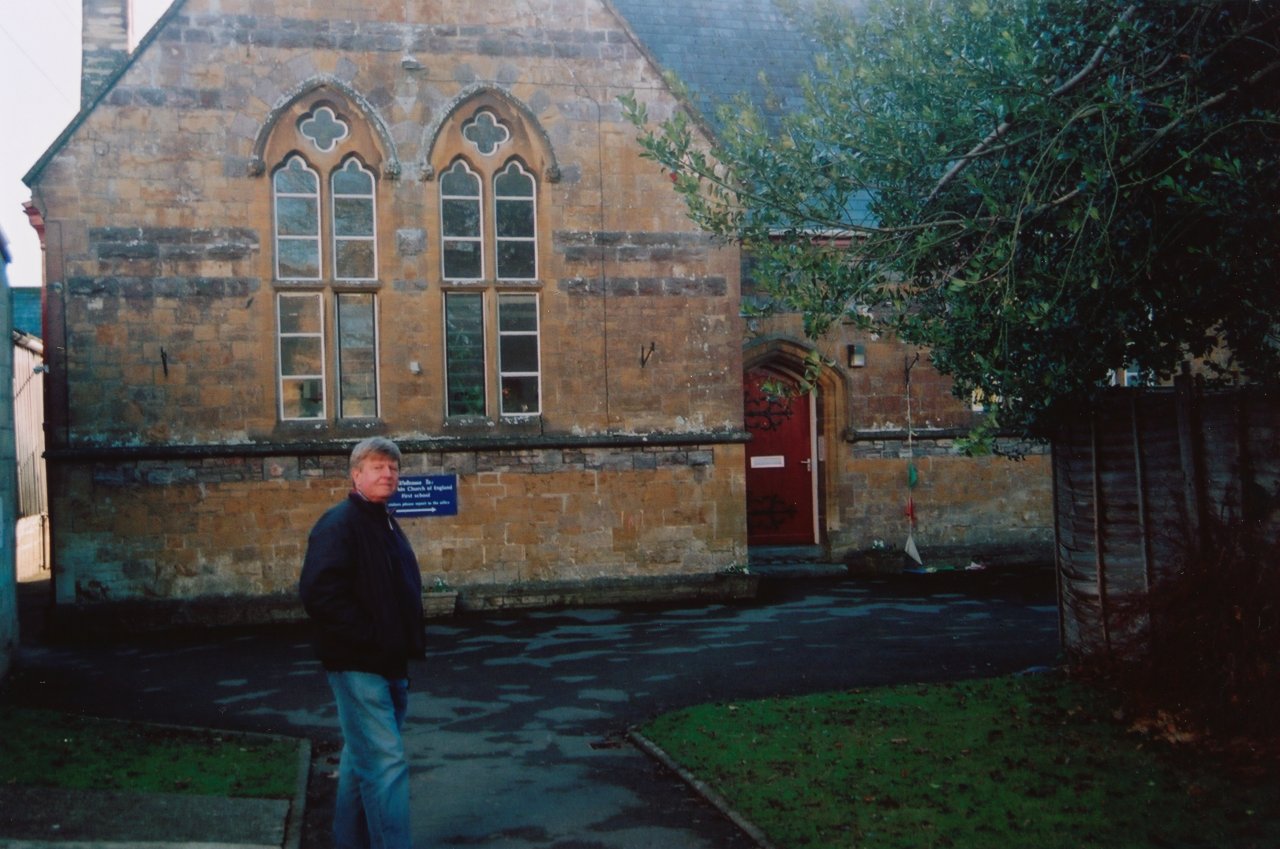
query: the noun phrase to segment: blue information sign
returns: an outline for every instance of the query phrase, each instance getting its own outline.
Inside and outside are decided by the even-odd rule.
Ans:
[[[457,475],[452,474],[442,475],[401,476],[397,492],[387,503],[398,518],[426,516],[452,516],[458,514]]]

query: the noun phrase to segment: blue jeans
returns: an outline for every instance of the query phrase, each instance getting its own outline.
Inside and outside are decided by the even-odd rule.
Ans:
[[[407,707],[408,681],[388,679],[378,674],[354,671],[328,672],[328,679],[336,700],[343,739],[333,825],[335,849],[411,849],[408,765],[401,732]]]

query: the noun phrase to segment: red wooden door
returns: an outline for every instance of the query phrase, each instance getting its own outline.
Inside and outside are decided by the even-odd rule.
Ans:
[[[748,372],[744,385],[744,410],[746,427],[752,438],[746,446],[746,477],[748,545],[810,545],[816,543],[814,515],[814,477],[809,394],[801,391],[794,381],[772,372],[757,369]]]

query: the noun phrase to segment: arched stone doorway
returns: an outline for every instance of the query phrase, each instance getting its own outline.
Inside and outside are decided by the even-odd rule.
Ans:
[[[789,339],[762,340],[744,351],[744,422],[752,438],[746,447],[746,505],[749,547],[797,547],[826,546],[829,531],[828,510],[831,479],[828,458],[835,456],[833,438],[839,432],[840,400],[846,397],[839,372],[824,366],[806,382],[806,367],[812,365],[812,348]]]

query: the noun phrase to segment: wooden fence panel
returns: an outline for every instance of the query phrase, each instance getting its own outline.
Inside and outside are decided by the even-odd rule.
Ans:
[[[1204,393],[1188,379],[1180,379],[1174,389],[1117,390],[1094,408],[1072,417],[1055,435],[1053,442],[1058,581],[1064,646],[1074,656],[1109,652],[1121,641],[1144,637],[1153,625],[1134,613],[1131,602],[1145,596],[1153,585],[1168,577],[1183,558],[1205,544],[1206,522],[1258,523],[1273,543],[1280,540],[1280,402],[1257,387]]]

